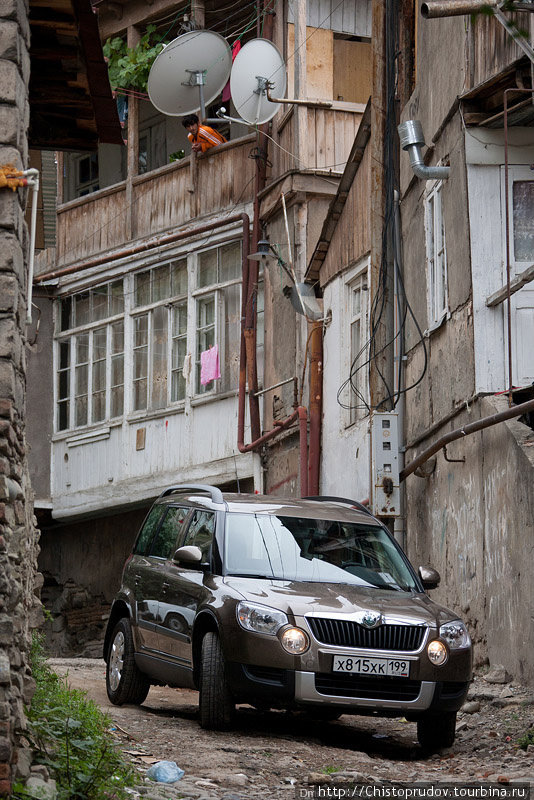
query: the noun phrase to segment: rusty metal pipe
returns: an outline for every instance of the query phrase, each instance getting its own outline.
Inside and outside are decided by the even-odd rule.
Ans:
[[[299,406],[297,409],[299,420],[299,433],[300,455],[300,479],[301,497],[308,497],[308,457],[307,434],[307,427],[308,417],[306,408]]]
[[[499,423],[522,415],[522,414],[534,411],[534,399],[512,407],[504,411],[488,416],[450,432],[441,437],[406,466],[400,473],[400,481],[404,480],[426,461],[446,445],[451,442]]]
[[[421,14],[425,19],[429,19],[470,14],[486,10],[490,7],[496,7],[498,1],[494,0],[427,0],[421,4]]]
[[[323,349],[322,324],[317,324],[312,328],[310,340],[310,393],[309,408],[310,424],[309,445],[308,492],[315,496],[319,494],[321,432],[322,398]]]
[[[106,254],[84,262],[74,264],[67,267],[41,274],[34,279],[34,283],[39,283],[66,275],[75,273],[119,259],[125,258],[157,247],[210,231],[216,228],[225,226],[241,220],[243,224],[243,235],[245,239],[245,229],[248,237],[250,222],[248,214],[241,213],[194,228],[190,228],[171,234],[151,239],[137,245],[114,252],[107,251]]]

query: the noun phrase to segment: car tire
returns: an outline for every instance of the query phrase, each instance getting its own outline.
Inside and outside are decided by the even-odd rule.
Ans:
[[[210,730],[226,730],[231,724],[235,710],[235,704],[227,684],[225,662],[219,637],[216,632],[207,632],[202,641],[199,696],[200,724],[202,728]]]
[[[439,715],[424,717],[417,721],[417,734],[418,740],[423,749],[428,752],[434,752],[438,750],[452,746],[455,740],[456,712],[447,712]]]
[[[145,699],[150,688],[150,683],[147,677],[135,665],[133,637],[129,620],[123,617],[116,625],[111,638],[106,660],[106,687],[109,700],[115,705],[131,704],[140,705]]]

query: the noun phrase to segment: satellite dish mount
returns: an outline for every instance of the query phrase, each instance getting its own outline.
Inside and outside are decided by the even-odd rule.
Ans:
[[[204,92],[204,86],[206,82],[206,70],[194,69],[186,69],[186,72],[190,74],[190,78],[188,82],[182,82],[183,87],[184,86],[193,88],[198,85],[199,95],[199,104],[201,117],[201,121],[205,119],[206,115]]]

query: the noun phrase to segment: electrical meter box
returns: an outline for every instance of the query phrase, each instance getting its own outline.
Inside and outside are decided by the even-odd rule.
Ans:
[[[395,517],[400,516],[400,491],[399,468],[398,429],[398,414],[394,412],[373,412],[371,427],[371,468],[372,472],[371,479],[373,494],[372,498],[373,514],[378,517]]]

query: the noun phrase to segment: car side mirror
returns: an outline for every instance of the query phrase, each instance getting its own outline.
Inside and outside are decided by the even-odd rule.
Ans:
[[[422,582],[424,588],[427,590],[435,589],[439,584],[441,579],[440,575],[438,571],[430,567],[426,566],[419,566],[419,575]]]
[[[186,546],[182,546],[175,551],[173,558],[173,562],[191,565],[195,565],[200,567],[202,560],[202,553],[199,547],[194,545],[190,545]]]

